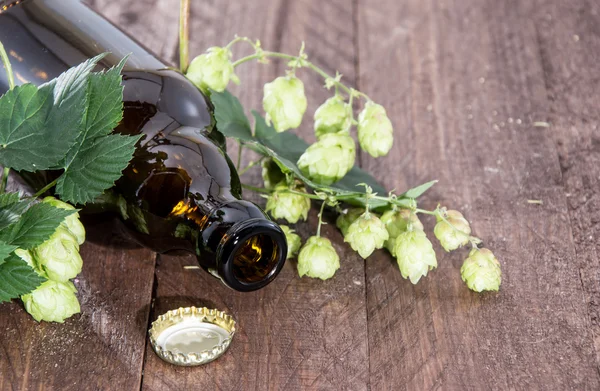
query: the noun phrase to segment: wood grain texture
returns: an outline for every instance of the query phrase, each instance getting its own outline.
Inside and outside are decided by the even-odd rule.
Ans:
[[[82,248],[85,269],[76,282],[83,311],[62,325],[35,323],[17,303],[0,305],[0,389],[90,389],[347,390],[600,389],[600,136],[598,115],[600,82],[600,7],[592,0],[479,1],[435,0],[269,0],[223,2],[200,0],[192,1],[191,58],[210,46],[226,44],[235,33],[261,39],[264,48],[294,53],[305,40],[309,58],[332,74],[338,69],[349,84],[355,85],[386,107],[396,129],[396,143],[389,157],[375,160],[362,153],[361,166],[385,181],[386,187],[401,190],[431,179],[441,180],[422,200],[422,207],[434,208],[438,202],[464,212],[475,232],[499,258],[505,274],[500,293],[475,294],[460,281],[460,267],[467,250],[446,253],[435,243],[440,266],[415,287],[402,278],[392,257],[380,250],[365,262],[349,249],[332,223],[322,228],[340,254],[342,265],[335,278],[326,282],[297,277],[295,261],[288,262],[278,279],[265,289],[251,293],[232,292],[202,270],[184,268],[197,264],[192,256],[160,255],[155,269],[152,251],[124,247],[107,221],[90,230],[91,238]],[[170,309],[189,305],[215,307],[234,315],[239,327],[229,351],[219,360],[198,368],[180,368],[162,362],[147,345],[147,322]],[[177,6],[174,0],[88,0],[97,10],[171,64],[177,65]],[[286,64],[276,61],[268,66],[244,64],[238,71],[243,85],[231,89],[247,108],[260,108],[263,84],[282,74]],[[311,115],[329,95],[319,77],[301,71],[310,103],[299,134],[314,141]],[[316,210],[297,229],[304,240],[315,231]],[[246,183],[261,185],[258,168],[243,176]],[[242,44],[233,51],[236,57],[250,53]],[[242,166],[257,157],[245,151]],[[247,198],[265,205],[258,196],[246,193]],[[423,218],[429,234],[435,222]],[[230,154],[235,157],[236,145],[229,141]],[[535,126],[535,122],[548,122],[550,127]],[[541,206],[526,200],[542,200]]]
[[[467,252],[443,253],[438,245],[439,267],[415,287],[401,278],[390,256],[379,254],[367,262],[367,296],[371,377],[371,389],[598,389],[599,379],[570,227],[568,210],[557,151],[548,130],[533,125],[547,109],[549,104],[535,26],[526,14],[522,13],[516,1],[383,1],[359,1],[359,87],[386,106],[396,126],[397,141],[389,158],[375,161],[364,156],[365,167],[375,174],[393,166],[398,176],[386,179],[387,187],[401,189],[436,177],[441,181],[425,198],[423,204],[434,208],[437,202],[464,211],[474,230],[501,260],[504,276],[501,292],[481,295],[468,291],[460,280],[459,268]],[[543,205],[528,204],[530,199],[543,199]]]
[[[138,389],[141,381],[141,373],[144,354],[155,259],[154,253],[145,249],[128,248],[124,251],[122,241],[112,235],[112,222],[105,222],[92,227],[88,225],[88,239],[81,248],[81,255],[84,260],[83,271],[74,281],[81,306],[81,314],[73,316],[63,324],[42,322],[38,324],[23,308],[21,303],[16,301],[0,305],[0,390],[59,390]]]
[[[550,125],[548,131],[554,138],[559,155],[576,253],[573,265],[579,272],[580,280],[585,292],[589,322],[594,338],[596,357],[596,367],[600,367],[600,155],[600,95],[600,69],[597,65],[600,61],[600,5],[593,1],[581,1],[563,2],[541,1],[525,11],[535,20],[549,102],[548,121]]]
[[[342,259],[342,268],[333,280],[325,282],[298,278],[294,262],[289,262],[275,282],[258,292],[241,293],[230,290],[201,270],[184,270],[183,266],[197,264],[192,257],[162,255],[156,268],[157,281],[155,306],[152,312],[152,318],[178,306],[203,305],[218,308],[233,315],[240,327],[227,354],[211,364],[197,368],[180,368],[163,363],[148,346],[142,388],[149,390],[184,388],[206,388],[226,390],[368,389],[367,340],[363,261],[344,244],[341,236],[330,224],[323,233],[332,238]],[[191,38],[190,50],[192,58],[210,46],[225,44],[237,34],[261,40],[263,47],[293,53],[298,51],[302,41],[315,42],[307,50],[310,57],[334,75],[336,65],[343,65],[341,71],[352,81],[354,73],[354,58],[352,10],[345,7],[343,1],[323,3],[314,1],[224,2],[197,1],[192,3]],[[175,51],[168,48],[176,47],[177,35],[162,29],[159,24],[150,26],[144,16],[126,25],[120,23],[124,15],[135,14],[137,5],[116,1],[96,1],[96,6],[110,10],[107,16],[126,30],[136,32],[137,39],[176,64]],[[246,64],[238,72],[243,85],[232,89],[241,99],[245,107],[260,109],[263,84],[284,73],[285,64],[275,62],[269,66]],[[302,72],[309,101],[310,114],[330,94],[322,88],[323,80],[310,73]],[[146,15],[160,15],[169,21],[177,16],[177,8],[163,8],[166,1],[144,4]],[[305,240],[315,230],[316,214],[313,210],[309,223],[300,224],[298,230]],[[260,185],[260,174],[257,168],[243,178],[244,182]],[[314,140],[309,114],[299,133]],[[247,48],[242,45],[233,49],[236,57],[249,53]],[[245,197],[264,204],[264,200],[247,193]],[[256,156],[244,154],[245,165]],[[229,143],[230,150],[235,158],[235,144]]]

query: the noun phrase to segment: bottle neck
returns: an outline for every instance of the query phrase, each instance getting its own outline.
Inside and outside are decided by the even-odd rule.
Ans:
[[[287,254],[287,245],[284,233],[279,226],[270,220],[261,209],[251,202],[240,200],[228,201],[208,214],[202,217],[192,208],[178,216],[193,224],[191,234],[199,261],[203,266],[220,277],[227,286],[239,291],[249,291],[258,289],[266,285],[274,279],[281,269]]]

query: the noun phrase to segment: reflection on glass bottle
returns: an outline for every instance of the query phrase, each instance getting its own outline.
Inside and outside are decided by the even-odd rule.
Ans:
[[[18,82],[40,84],[57,76],[68,68],[102,52],[111,52],[100,63],[104,67],[114,66],[125,54],[132,53],[123,72],[124,96],[124,117],[114,132],[131,135],[142,134],[133,158],[120,180],[89,209],[117,211],[137,242],[161,252],[177,249],[195,252],[200,264],[236,290],[247,291],[258,289],[273,280],[283,265],[287,251],[284,232],[251,202],[241,200],[241,185],[235,168],[223,150],[224,138],[215,128],[211,104],[199,90],[178,72],[168,69],[150,53],[77,0],[27,0],[0,12],[0,39],[9,51]],[[47,172],[28,182],[38,187],[50,181],[53,173]],[[0,93],[4,93],[8,88],[5,74],[0,76]]]

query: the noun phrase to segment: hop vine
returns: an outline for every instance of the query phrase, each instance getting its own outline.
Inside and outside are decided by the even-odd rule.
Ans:
[[[340,266],[339,256],[331,241],[321,235],[324,209],[328,207],[338,213],[336,225],[351,248],[366,259],[379,249],[386,249],[396,259],[401,275],[415,285],[439,264],[434,248],[418,215],[432,216],[437,221],[433,233],[445,251],[454,251],[469,244],[472,248],[460,271],[462,280],[473,291],[498,290],[501,282],[500,264],[491,251],[480,247],[482,240],[472,235],[470,224],[461,212],[440,206],[433,210],[419,209],[416,198],[434,182],[424,184],[422,189],[413,193],[378,195],[368,184],[354,184],[366,188],[356,192],[342,191],[331,185],[342,179],[353,169],[358,146],[350,134],[352,127],[356,127],[359,148],[376,158],[385,156],[391,151],[394,141],[394,128],[385,108],[371,99],[368,95],[345,84],[339,72],[332,76],[310,61],[303,43],[297,55],[264,50],[260,41],[237,36],[224,47],[212,47],[192,61],[186,75],[196,86],[209,95],[225,92],[230,82],[240,83],[234,71],[242,64],[253,61],[268,65],[271,59],[282,59],[288,61],[285,73],[264,85],[262,104],[267,126],[272,126],[276,135],[299,127],[306,115],[307,103],[304,84],[300,77],[302,69],[322,76],[324,88],[332,91],[332,95],[321,104],[313,115],[314,130],[317,141],[305,149],[294,164],[298,171],[282,169],[282,162],[268,153],[239,171],[241,175],[260,163],[264,187],[244,185],[246,189],[261,193],[267,200],[266,210],[274,218],[294,224],[306,219],[312,202],[321,203],[316,233],[301,246],[300,238],[289,226],[284,228],[290,248],[287,257],[292,257],[298,252],[298,272],[300,276],[324,279],[332,278]],[[250,45],[254,53],[234,60],[233,49],[240,44]],[[363,107],[355,118],[354,105]],[[347,205],[358,200],[362,207]],[[240,139],[240,152],[247,145]]]

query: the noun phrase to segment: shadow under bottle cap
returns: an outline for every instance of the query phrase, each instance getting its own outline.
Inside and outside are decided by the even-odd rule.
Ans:
[[[153,322],[149,332],[150,342],[157,355],[163,360],[175,365],[184,366],[192,366],[201,365],[212,361],[221,356],[228,348],[235,333],[236,324],[231,316],[215,309],[188,307],[169,311],[160,316]]]

